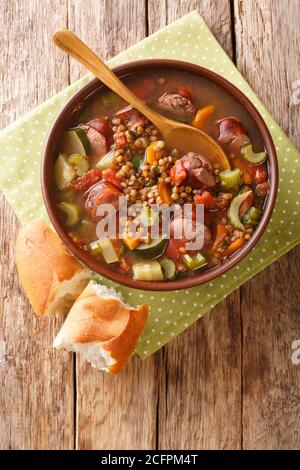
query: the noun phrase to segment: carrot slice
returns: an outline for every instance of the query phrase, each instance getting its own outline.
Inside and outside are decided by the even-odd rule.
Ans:
[[[218,224],[216,228],[216,235],[215,240],[212,246],[212,250],[213,252],[218,250],[221,247],[225,240],[226,236],[228,236],[228,231],[223,224]]]
[[[148,163],[152,164],[156,159],[156,153],[154,149],[155,145],[156,147],[157,142],[152,142],[146,149],[146,159],[147,163]]]
[[[159,188],[159,194],[163,202],[169,205],[171,205],[172,201],[171,194],[170,186],[166,183],[162,181],[159,181],[158,190]]]
[[[213,114],[215,110],[215,106],[213,105],[209,105],[201,109],[199,109],[193,121],[193,126],[198,128],[200,129],[204,127]]]
[[[222,253],[223,256],[228,256],[232,254],[243,246],[245,242],[245,239],[243,238],[238,238],[229,245]]]
[[[139,244],[139,240],[135,238],[129,237],[125,238],[124,237],[123,241],[130,250],[134,250],[138,245]]]

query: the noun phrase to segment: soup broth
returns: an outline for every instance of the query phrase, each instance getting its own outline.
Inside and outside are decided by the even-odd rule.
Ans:
[[[249,114],[234,97],[221,87],[207,79],[186,71],[167,69],[154,69],[150,71],[131,74],[121,78],[133,92],[155,110],[169,118],[192,125],[206,132],[220,144],[228,157],[232,169],[224,170],[208,156],[190,152],[188,139],[183,144],[184,152],[169,146],[152,123],[111,91],[104,87],[91,95],[73,115],[59,142],[54,169],[54,196],[64,229],[81,249],[87,251],[101,263],[106,263],[126,276],[145,281],[168,281],[212,269],[233,255],[250,240],[260,222],[269,188],[267,156],[259,131]],[[115,235],[107,237],[99,236],[99,225],[106,217],[101,211],[107,204],[111,205],[117,222]],[[168,207],[172,207],[172,213],[169,217],[169,232],[167,237],[162,228]],[[126,202],[132,213],[120,216],[120,197]],[[191,244],[200,233],[202,246],[191,249]],[[180,223],[184,228],[180,237],[174,236]],[[200,205],[203,210],[201,221],[196,218]],[[183,212],[188,204],[191,210],[188,216]],[[157,227],[156,235],[153,234],[155,223]]]

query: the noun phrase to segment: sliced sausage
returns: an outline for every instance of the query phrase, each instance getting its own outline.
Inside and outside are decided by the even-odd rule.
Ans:
[[[228,147],[229,155],[231,158],[240,157],[241,155],[241,151],[243,147],[250,144],[251,143],[250,139],[247,135],[243,134],[233,138]]]
[[[149,124],[149,123],[148,119],[144,116],[137,110],[130,105],[117,112],[116,116],[120,118],[127,126],[130,130],[135,131],[138,126],[144,126]]]
[[[96,213],[98,207],[102,204],[112,204],[117,210],[119,203],[119,196],[123,193],[111,183],[102,180],[91,187],[85,194],[86,200],[85,205],[85,209],[88,214],[93,221],[97,221],[99,219]]]
[[[194,242],[197,236],[203,236],[203,246],[194,249],[198,250],[206,247],[210,243],[211,239],[211,231],[207,226],[202,223],[196,221],[187,217],[183,218],[180,215],[179,217],[175,217],[171,223],[170,232],[171,238],[178,241],[178,245],[185,246],[190,242]],[[189,251],[194,251],[193,249]]]
[[[109,122],[103,118],[95,118],[86,124],[96,130],[105,137],[106,137],[109,131]]]
[[[79,126],[83,129],[90,143],[91,148],[92,152],[92,156],[96,157],[100,157],[106,154],[107,150],[106,142],[106,138],[97,130],[93,127],[88,124],[83,124]]]
[[[231,142],[235,137],[247,134],[246,133],[244,127],[240,121],[236,117],[230,116],[217,121],[215,126],[217,134],[218,141],[223,144],[227,144]]]
[[[171,92],[167,92],[161,96],[158,101],[158,106],[160,110],[174,118],[184,121],[189,121],[192,117],[196,110],[194,105],[190,99],[184,96],[179,93]]]
[[[208,159],[199,154],[193,152],[189,152],[184,156],[180,159],[176,161],[170,173],[171,178],[175,185],[185,184],[200,189],[206,189],[215,186],[217,181],[212,167]]]

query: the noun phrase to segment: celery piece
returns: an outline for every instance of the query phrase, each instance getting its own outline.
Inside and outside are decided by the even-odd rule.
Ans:
[[[193,255],[185,254],[183,255],[183,259],[185,263],[190,270],[196,270],[205,266],[206,264],[207,266],[207,261],[205,257],[200,253],[199,252]]]
[[[243,203],[251,193],[251,191],[247,191],[239,194],[235,197],[233,199],[231,202],[228,212],[228,216],[231,224],[232,225],[237,229],[244,231],[246,229],[245,228],[241,221],[239,217],[239,213],[241,206]]]
[[[233,170],[226,170],[219,173],[219,180],[222,187],[229,190],[238,187],[241,183],[241,179],[240,170],[241,169],[237,168]]]
[[[98,242],[99,241],[95,241],[89,244],[89,250],[91,254],[95,257],[97,257],[101,255],[102,251],[100,246]]]
[[[260,164],[264,161],[265,161],[267,157],[267,153],[266,151],[258,153],[254,152],[251,144],[248,144],[242,148],[241,153],[243,159],[252,164]]]

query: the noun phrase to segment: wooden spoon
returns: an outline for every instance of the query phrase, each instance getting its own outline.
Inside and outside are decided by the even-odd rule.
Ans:
[[[99,79],[103,83],[144,115],[158,128],[169,147],[176,148],[183,153],[187,151],[194,151],[206,157],[214,164],[219,164],[222,169],[230,169],[230,164],[223,150],[214,139],[204,132],[191,126],[174,121],[161,115],[149,107],[133,93],[129,90],[123,82],[97,57],[95,53],[88,48],[74,33],[66,29],[60,29],[54,33],[53,40],[56,45],[68,54],[79,61]]]

